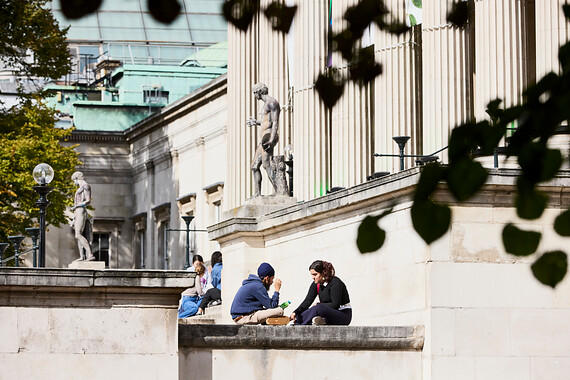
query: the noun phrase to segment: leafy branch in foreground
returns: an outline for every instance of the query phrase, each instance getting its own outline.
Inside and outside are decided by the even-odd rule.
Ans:
[[[492,155],[507,133],[507,129],[512,122],[517,121],[519,126],[508,140],[507,155],[517,158],[521,171],[516,182],[516,193],[514,204],[519,218],[532,221],[541,217],[548,204],[549,196],[539,189],[540,185],[553,179],[559,171],[563,163],[561,151],[547,147],[549,139],[560,131],[568,132],[568,122],[570,117],[570,41],[560,48],[559,55],[562,71],[560,75],[551,72],[524,92],[524,101],[521,105],[503,109],[499,108],[501,100],[490,101],[487,111],[492,121],[468,122],[453,129],[449,141],[449,164],[445,166],[438,163],[432,163],[423,168],[415,191],[411,213],[414,229],[428,245],[443,236],[448,230],[452,221],[451,209],[448,205],[435,203],[431,198],[437,187],[445,184],[458,202],[467,201],[483,187],[488,176],[488,170],[475,160],[473,153],[476,149],[483,155]],[[540,282],[553,288],[567,275],[567,255],[564,251],[544,252],[531,266],[533,274]],[[502,239],[506,252],[518,256],[526,256],[536,253],[542,236],[541,232],[521,230],[510,223],[503,228]],[[561,236],[570,236],[570,210],[565,210],[555,220],[553,230]],[[371,242],[375,240],[361,236],[375,233],[377,226],[366,217],[359,228],[357,241]],[[362,253],[373,251],[379,244],[357,245]],[[563,6],[566,17],[570,19],[570,5]],[[385,237],[382,233],[382,243]]]

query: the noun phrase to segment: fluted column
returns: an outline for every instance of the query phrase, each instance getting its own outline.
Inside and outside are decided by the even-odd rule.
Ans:
[[[324,69],[326,61],[326,49],[327,45],[326,34],[328,15],[328,0],[297,0],[296,4],[298,8],[294,24],[294,56],[295,68],[294,72],[293,111],[293,128],[292,132],[294,155],[294,196],[299,200],[309,200],[325,194],[326,190],[330,184],[330,142],[328,116],[328,112],[322,103],[314,87],[315,82],[319,72]]]
[[[472,76],[473,68],[473,48],[471,40],[471,25],[467,25],[462,28],[458,28],[447,22],[447,16],[452,5],[452,1],[431,1],[425,3],[423,10],[422,39],[422,63],[423,83],[422,87],[423,127],[423,154],[429,154],[447,146],[451,130],[456,126],[472,118],[473,114]],[[439,155],[446,162],[446,152]]]
[[[496,98],[503,99],[502,106],[509,107],[521,103],[523,90],[534,80],[534,73],[529,71],[529,63],[532,63],[534,52],[529,51],[529,42],[533,37],[534,31],[529,27],[534,21],[529,17],[527,5],[532,2],[528,0],[475,0],[475,79],[474,83],[475,91],[475,117],[479,120],[489,118],[485,112],[488,102]]]
[[[258,54],[258,24],[255,20],[246,33],[242,32],[228,23],[228,131],[228,150],[227,183],[224,194],[224,209],[229,210],[241,205],[252,193],[252,186],[251,162],[256,145],[256,132],[255,128],[248,127],[244,124],[249,116],[255,116],[257,108],[256,102],[251,91],[252,86],[257,82],[258,72],[257,58]]]
[[[559,47],[568,41],[570,37],[569,32],[568,23],[564,16],[562,9],[562,5],[569,2],[566,0],[540,0],[535,2],[536,28],[536,67],[537,79],[541,78],[546,74],[552,71],[557,73],[560,72],[560,66],[558,56]]]

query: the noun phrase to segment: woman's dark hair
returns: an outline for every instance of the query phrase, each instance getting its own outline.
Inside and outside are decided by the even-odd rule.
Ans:
[[[325,281],[327,282],[331,280],[331,278],[335,276],[335,270],[332,264],[329,262],[324,261],[320,260],[316,260],[310,265],[309,270],[313,269],[314,270],[322,275]]]
[[[216,251],[212,253],[211,260],[211,265],[213,266],[218,263],[222,263],[222,253],[218,251]]]
[[[202,256],[197,254],[196,254],[194,255],[193,255],[192,259],[192,263],[193,263],[198,260],[199,261],[203,263],[204,261]]]

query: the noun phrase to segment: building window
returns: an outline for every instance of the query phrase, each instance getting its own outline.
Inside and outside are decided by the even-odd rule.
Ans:
[[[143,102],[147,104],[152,104],[163,105],[168,104],[169,96],[169,92],[164,90],[160,87],[144,87],[143,90]]]
[[[146,250],[146,240],[147,236],[146,232],[147,214],[148,213],[144,212],[136,215],[132,217],[133,221],[134,231],[134,254],[136,266],[138,268],[144,269],[147,265]]]
[[[109,268],[109,257],[110,237],[110,233],[94,233],[93,236],[92,252],[96,259],[96,261],[105,261],[105,266]]]
[[[152,209],[157,228],[156,233],[156,246],[154,247],[156,253],[155,268],[170,269],[169,238],[170,239],[168,231],[169,226],[171,203],[164,203]]]
[[[209,206],[209,217],[208,224],[214,224],[220,222],[222,219],[223,193],[223,189],[224,185],[223,182],[218,182],[204,188],[203,189],[205,193],[206,202]]]

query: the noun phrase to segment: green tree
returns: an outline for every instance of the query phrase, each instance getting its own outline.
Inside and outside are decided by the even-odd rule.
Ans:
[[[55,111],[44,104],[41,92],[25,94],[21,91],[19,103],[11,108],[0,107],[0,191],[0,242],[7,242],[7,236],[25,234],[25,228],[37,225],[38,208],[35,203],[39,197],[32,188],[35,184],[32,175],[33,167],[42,162],[50,164],[56,173],[53,182],[49,185],[56,189],[48,197],[52,203],[48,208],[46,218],[47,223],[58,226],[65,221],[64,211],[73,194],[73,187],[70,176],[79,163],[74,147],[61,145],[63,141],[70,135],[71,131],[55,128]],[[23,83],[39,79],[59,78],[70,71],[70,58],[66,43],[66,30],[61,30],[49,10],[44,9],[47,0],[0,0],[0,58],[5,66],[13,71]]]

